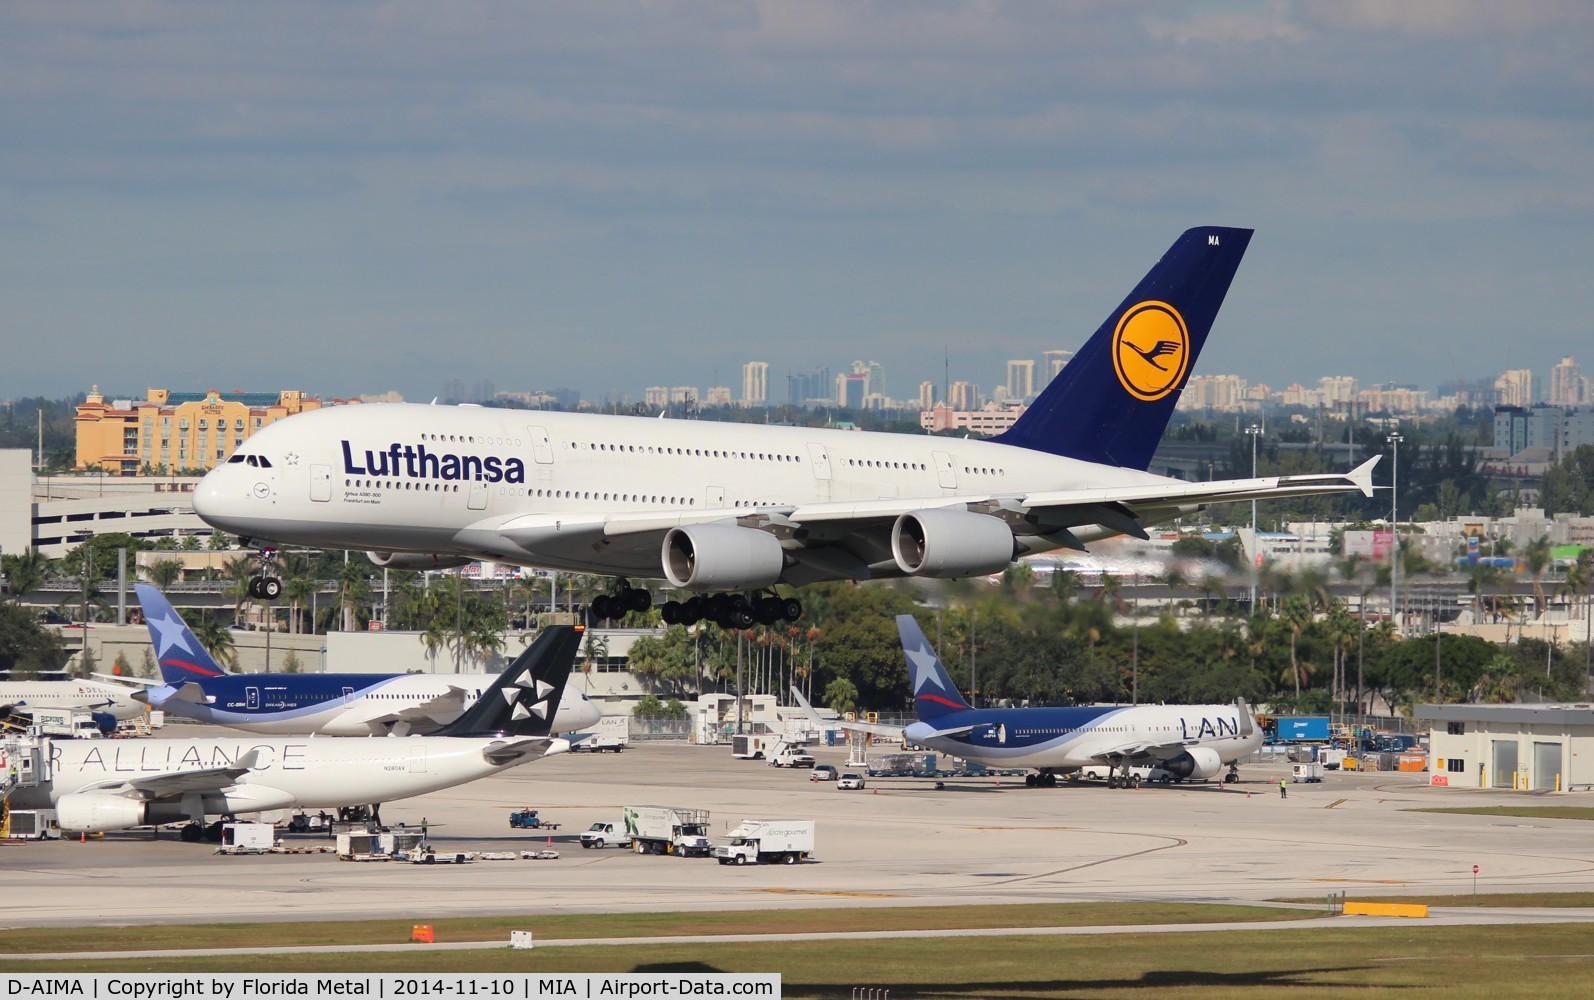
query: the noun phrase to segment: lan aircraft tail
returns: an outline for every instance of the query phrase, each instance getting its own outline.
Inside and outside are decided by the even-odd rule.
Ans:
[[[201,683],[208,679],[226,676],[228,672],[212,657],[157,587],[142,583],[134,585],[157,655],[162,678],[166,684],[175,688],[187,683]]]
[[[908,664],[916,714],[921,721],[928,722],[953,712],[968,710],[970,706],[959,691],[915,619],[910,615],[897,615],[896,621]]]
[[[992,439],[1002,443],[1096,463],[1146,471],[1248,245],[1253,230],[1201,226],[1185,231],[1010,429]]]

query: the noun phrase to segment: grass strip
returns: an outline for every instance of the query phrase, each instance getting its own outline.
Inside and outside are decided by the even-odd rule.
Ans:
[[[710,943],[578,947],[511,952],[507,947],[442,953],[418,944],[413,952],[123,961],[24,962],[7,965],[14,972],[378,972],[446,974],[456,973],[779,972],[787,1000],[852,997],[857,987],[889,988],[892,1000],[931,998],[1147,998],[1276,998],[1281,991],[1298,991],[1317,1000],[1395,996],[1417,1000],[1494,1000],[1511,995],[1556,1000],[1587,997],[1594,954],[1594,926],[1572,925],[1425,927],[1418,921],[1398,921],[1381,927],[1198,932],[1176,935],[1128,932],[1098,936],[1001,936],[989,938],[762,943],[725,940]]]
[[[534,914],[479,917],[428,916],[418,905],[416,915],[399,919],[353,921],[225,923],[198,925],[140,925],[128,927],[133,933],[110,933],[117,928],[7,928],[0,950],[11,954],[209,948],[234,948],[397,943],[408,941],[414,924],[433,924],[438,942],[507,942],[510,930],[532,930],[538,939],[549,939],[701,935],[730,936],[747,934],[981,928],[1199,923],[1301,919],[1322,914],[1278,907],[1192,903],[1126,902],[915,907],[795,909],[749,911],[544,915]]]
[[[1348,887],[1345,891],[1347,900],[1366,902],[1421,903],[1439,907],[1518,908],[1585,908],[1594,906],[1594,892],[1543,893],[1481,893],[1475,896],[1469,893],[1444,895],[1384,895],[1360,892]],[[1324,896],[1304,897],[1278,898],[1270,901],[1283,903],[1325,904]]]

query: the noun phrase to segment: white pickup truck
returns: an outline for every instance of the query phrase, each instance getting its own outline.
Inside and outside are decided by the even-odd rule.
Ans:
[[[771,756],[768,762],[771,766],[810,769],[815,766],[815,758],[799,746],[788,746]]]

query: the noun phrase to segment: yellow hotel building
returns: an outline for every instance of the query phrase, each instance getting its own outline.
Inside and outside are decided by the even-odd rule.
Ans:
[[[220,392],[189,393],[150,388],[145,401],[108,403],[96,385],[76,409],[76,468],[116,475],[135,475],[144,469],[173,472],[214,467],[255,431],[279,419],[329,404],[293,390],[278,393]],[[349,402],[335,399],[330,404]]]

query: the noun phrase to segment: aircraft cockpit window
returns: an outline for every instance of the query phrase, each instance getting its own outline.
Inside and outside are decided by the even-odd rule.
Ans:
[[[246,460],[247,464],[252,467],[258,467],[259,462],[256,455],[247,455]]]
[[[271,468],[273,467],[269,460],[264,456],[259,456],[259,467],[264,468]]]
[[[235,464],[245,462],[245,456],[241,454],[234,454],[227,459],[227,464]]]

